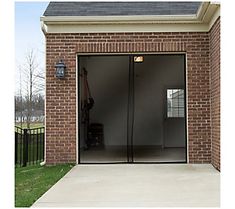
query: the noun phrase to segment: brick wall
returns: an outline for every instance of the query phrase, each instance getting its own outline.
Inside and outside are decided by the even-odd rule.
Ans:
[[[215,23],[210,31],[210,56],[211,78],[211,114],[212,134],[212,162],[213,166],[219,170],[220,170],[220,19],[218,19]]]
[[[46,164],[65,163],[70,163],[75,162],[76,156],[76,88],[76,71],[75,73],[76,59],[74,49],[71,49],[63,43],[56,37],[47,37],[46,52]],[[65,79],[57,79],[55,76],[55,65],[59,60],[57,59],[63,59],[67,66]]]
[[[173,33],[169,32],[167,33],[123,33],[61,34],[47,34],[46,37],[46,129],[46,161],[48,164],[72,162],[76,162],[76,54],[86,52],[93,53],[150,52],[186,52],[187,56],[187,85],[188,95],[187,99],[188,103],[188,139],[189,163],[207,163],[211,162],[211,129],[210,106],[210,64],[209,59],[210,55],[209,50],[209,33],[199,32],[195,32]],[[59,59],[63,59],[67,67],[66,76],[64,80],[55,79],[55,70],[54,66]]]

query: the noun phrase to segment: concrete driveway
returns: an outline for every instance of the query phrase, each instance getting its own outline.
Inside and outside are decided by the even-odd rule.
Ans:
[[[37,201],[32,207],[94,207],[96,206],[103,207],[107,206],[112,207],[117,206],[124,207],[146,207],[150,206],[155,207],[169,207],[173,206],[178,207],[219,207],[220,203],[220,173],[209,164],[121,164],[113,164],[109,165],[77,165],[63,178],[56,184]]]

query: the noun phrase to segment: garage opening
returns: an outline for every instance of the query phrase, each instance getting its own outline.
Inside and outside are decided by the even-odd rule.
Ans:
[[[79,159],[79,163],[144,163],[148,162],[157,163],[161,163],[186,162],[186,116],[185,65],[185,55],[178,55],[174,54],[170,55],[148,55],[94,55],[90,56],[86,55],[78,56],[79,69]]]

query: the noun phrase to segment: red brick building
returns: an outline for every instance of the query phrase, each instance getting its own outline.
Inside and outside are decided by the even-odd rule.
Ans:
[[[52,2],[48,6],[44,14],[41,18],[42,28],[46,38],[46,148],[46,164],[69,163],[180,163],[212,163],[216,169],[220,169],[220,5],[207,2],[111,2]],[[61,76],[56,72],[59,63],[65,66],[65,74]]]

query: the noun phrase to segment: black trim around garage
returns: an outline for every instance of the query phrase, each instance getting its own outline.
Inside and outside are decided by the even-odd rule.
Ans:
[[[148,53],[150,54],[142,53],[144,54],[138,53],[134,53],[136,54],[103,54],[99,55],[95,54],[95,55],[91,54],[83,55],[77,55],[77,59],[78,65],[77,64],[78,72],[78,77],[77,75],[78,83],[77,87],[78,103],[79,106],[78,109],[78,162],[80,164],[127,164],[131,163],[138,164],[183,164],[188,162],[188,158],[187,153],[188,153],[187,132],[187,93],[186,66],[186,54],[179,53],[175,53],[171,54],[167,53],[166,54],[162,53],[156,54],[158,53]],[[134,76],[133,78],[134,72],[134,66],[133,57],[137,55],[139,56],[158,55],[182,55],[184,58],[184,110],[185,118],[184,116],[185,122],[185,161],[172,161],[168,162],[168,161],[164,162],[160,161],[161,162],[149,162],[151,161],[143,162],[140,161],[136,162],[134,161],[133,140],[133,135],[134,113],[134,107],[133,109],[134,101]],[[90,56],[129,56],[129,90],[128,94],[127,123],[128,128],[127,131],[127,161],[125,162],[122,161],[118,162],[102,162],[82,163],[81,160],[80,149],[81,143],[80,145],[81,131],[81,102],[80,75],[81,71],[80,66],[80,57],[88,57]]]

